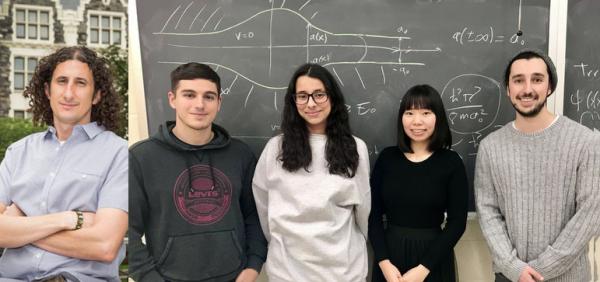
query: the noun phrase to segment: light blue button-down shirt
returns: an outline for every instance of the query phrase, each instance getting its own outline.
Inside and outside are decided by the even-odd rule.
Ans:
[[[5,158],[0,165],[0,202],[7,206],[14,203],[28,216],[35,216],[72,210],[96,212],[99,208],[116,208],[128,212],[128,154],[126,141],[94,123],[75,126],[71,135],[62,145],[57,138],[55,128],[50,127],[47,131],[30,135],[12,144],[6,151]],[[125,256],[125,250],[122,246],[117,257],[112,263],[76,259],[55,254],[36,247],[30,244],[19,248],[6,249],[0,259],[0,281],[15,281],[4,278],[32,281],[61,273],[71,281],[118,281],[118,266]]]

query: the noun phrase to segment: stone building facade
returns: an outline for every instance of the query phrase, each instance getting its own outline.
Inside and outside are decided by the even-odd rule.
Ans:
[[[22,93],[35,69],[39,59],[61,47],[76,45],[85,45],[94,49],[103,48],[113,44],[127,50],[127,0],[0,0],[0,117],[30,118],[28,101],[23,97]]]

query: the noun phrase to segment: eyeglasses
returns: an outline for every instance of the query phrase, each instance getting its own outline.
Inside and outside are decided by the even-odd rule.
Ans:
[[[310,97],[311,98],[312,96],[313,101],[317,104],[321,104],[327,102],[328,98],[328,94],[324,92],[316,92],[311,94],[301,93],[297,93],[294,95],[294,99],[296,103],[301,105],[309,103],[308,102]]]

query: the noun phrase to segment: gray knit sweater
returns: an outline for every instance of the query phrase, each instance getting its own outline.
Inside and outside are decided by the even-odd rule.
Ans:
[[[486,137],[480,144],[476,162],[475,185],[476,204],[481,227],[493,257],[494,271],[501,272],[513,281],[517,281],[521,272],[526,265],[533,267],[548,281],[562,281],[569,282],[590,281],[589,263],[587,257],[588,244],[591,238],[599,234],[600,216],[600,136],[581,125],[561,116],[553,125],[539,132],[529,134],[518,131],[510,123]]]

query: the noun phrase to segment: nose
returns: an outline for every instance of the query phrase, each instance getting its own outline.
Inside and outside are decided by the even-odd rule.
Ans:
[[[414,114],[416,115],[413,115],[412,123],[418,125],[420,125],[421,124],[423,120],[423,116],[419,114]]]
[[[314,100],[314,96],[310,95],[312,96],[309,96],[307,103],[308,108],[309,107],[313,107],[317,105],[315,101]]]
[[[74,81],[69,81],[69,83],[68,83],[64,93],[63,94],[64,98],[67,100],[69,100],[73,98],[75,92],[75,88],[76,86]]]
[[[533,89],[532,84],[530,81],[526,81],[525,84],[525,90],[524,88],[525,93],[532,93]]]
[[[194,107],[199,110],[203,110],[203,109],[205,105],[205,101],[204,101],[203,97],[199,96],[201,97],[197,97],[194,102]]]

